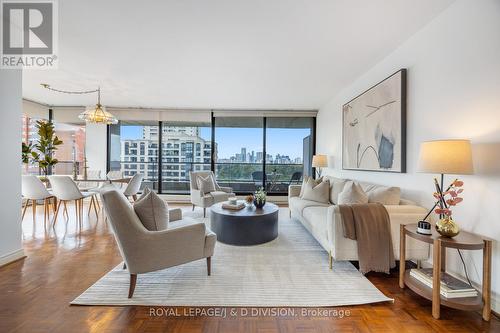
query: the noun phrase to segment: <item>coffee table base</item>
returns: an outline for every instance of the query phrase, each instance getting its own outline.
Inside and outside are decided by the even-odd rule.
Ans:
[[[276,239],[278,235],[278,211],[268,214],[250,216],[224,215],[211,211],[211,229],[216,233],[218,241],[230,245],[241,245],[243,246],[263,244]]]

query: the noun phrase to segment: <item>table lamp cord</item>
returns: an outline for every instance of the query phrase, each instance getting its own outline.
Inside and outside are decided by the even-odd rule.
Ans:
[[[462,262],[466,278],[467,278],[468,284],[472,287],[473,287],[468,275],[468,274],[465,262],[461,253],[460,249],[457,249],[458,252]]]

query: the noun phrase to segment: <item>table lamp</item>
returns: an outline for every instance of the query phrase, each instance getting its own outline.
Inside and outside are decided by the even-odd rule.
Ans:
[[[440,188],[443,192],[447,190],[444,187],[444,174],[473,174],[473,166],[470,140],[463,140],[457,139],[455,140],[439,140],[422,142],[420,148],[420,152],[417,172],[440,174]],[[432,212],[438,203],[437,201],[434,206],[424,218],[423,220],[418,223],[420,233],[430,234],[430,223],[425,221]]]
[[[328,165],[327,155],[314,155],[312,159],[312,168],[313,166],[316,170],[319,179],[321,177],[322,169],[323,167],[327,167]]]

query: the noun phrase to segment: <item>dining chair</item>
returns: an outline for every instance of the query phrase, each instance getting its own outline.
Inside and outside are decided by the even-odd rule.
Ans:
[[[90,192],[80,191],[77,185],[71,177],[67,176],[48,176],[52,189],[53,195],[57,198],[59,202],[57,206],[53,220],[53,226],[55,225],[61,205],[62,203],[66,207],[66,203],[70,201],[74,201],[75,205],[75,209],[77,222],[82,226],[83,199],[91,197],[89,212],[92,205],[93,205],[96,216],[98,216],[96,202],[95,204],[94,196],[97,194],[94,192]]]
[[[77,184],[80,190],[83,191],[90,191],[99,187],[99,182],[98,182],[94,180],[99,180],[101,177],[101,170],[88,170],[87,173],[87,179],[91,181],[88,181],[84,179],[78,180]]]
[[[298,171],[296,173],[295,171],[292,175],[288,185],[289,186],[293,184],[301,184],[302,176],[302,172]]]
[[[124,184],[120,182],[121,183],[114,183],[111,181],[119,179],[123,179],[123,172],[120,170],[111,170],[106,174],[106,178],[112,182],[118,189],[123,189]]]
[[[23,220],[28,206],[31,200],[33,211],[33,222],[35,222],[36,218],[37,200],[44,200],[44,223],[49,218],[50,212],[51,199],[54,201],[52,202],[54,211],[55,212],[56,200],[52,193],[49,192],[41,180],[37,177],[33,175],[22,175],[22,195],[26,200],[26,202],[22,214],[21,222]]]
[[[134,202],[135,201],[137,200],[137,194],[139,193],[143,178],[143,174],[137,173],[131,178],[126,187],[123,191],[123,194],[128,198],[132,197]]]

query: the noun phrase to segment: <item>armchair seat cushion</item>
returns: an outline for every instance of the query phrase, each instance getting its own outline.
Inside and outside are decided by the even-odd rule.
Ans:
[[[209,196],[213,197],[214,203],[216,203],[228,200],[232,193],[229,193],[221,191],[212,191],[214,192],[210,192]]]

